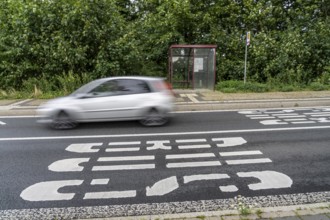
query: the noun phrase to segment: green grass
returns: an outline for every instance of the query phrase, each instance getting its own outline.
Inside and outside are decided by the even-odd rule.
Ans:
[[[244,83],[243,81],[221,81],[223,82],[219,82],[216,86],[216,90],[225,93],[247,93],[245,92],[253,93],[276,92],[282,92],[305,91],[321,91],[330,90],[330,85],[323,84],[319,82],[314,82],[308,85],[304,85],[294,84],[296,85],[283,84],[265,83],[265,84],[253,82],[248,82]]]

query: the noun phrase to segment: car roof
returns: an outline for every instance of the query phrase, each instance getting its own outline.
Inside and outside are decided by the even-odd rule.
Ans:
[[[134,79],[147,81],[158,80],[163,80],[165,79],[161,77],[157,77],[141,76],[116,76],[112,77],[108,77],[95,80],[98,81],[103,81],[101,82],[105,81],[119,79]]]

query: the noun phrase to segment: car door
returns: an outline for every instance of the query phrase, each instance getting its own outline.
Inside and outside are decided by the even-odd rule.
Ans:
[[[104,82],[92,89],[79,99],[77,105],[81,112],[83,122],[84,121],[89,121],[108,120],[112,120],[116,115],[115,113],[119,107],[120,93],[118,89],[118,84],[117,80],[109,80]]]
[[[118,117],[124,119],[133,119],[139,117],[141,113],[141,108],[143,108],[150,98],[149,96],[151,91],[148,85],[145,81],[138,79],[119,79],[118,82],[118,88],[120,95],[119,94],[120,99],[119,99],[117,104],[118,110],[113,112]]]

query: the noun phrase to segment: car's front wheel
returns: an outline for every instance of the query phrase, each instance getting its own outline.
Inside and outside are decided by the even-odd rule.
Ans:
[[[51,127],[55,129],[71,129],[77,126],[77,123],[71,118],[69,114],[64,111],[60,111],[57,115],[54,116],[53,121],[51,124]]]
[[[166,115],[155,109],[150,109],[144,118],[140,120],[140,123],[145,126],[161,126],[167,123],[169,119],[168,118]]]

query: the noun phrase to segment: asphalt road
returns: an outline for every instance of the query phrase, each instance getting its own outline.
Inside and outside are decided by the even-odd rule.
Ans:
[[[101,123],[84,124],[73,130],[57,131],[46,128],[36,123],[35,117],[0,117],[0,164],[1,168],[0,189],[0,210],[47,208],[82,207],[142,204],[163,204],[181,202],[185,207],[185,202],[212,201],[227,201],[238,196],[262,198],[281,203],[275,199],[292,195],[301,203],[321,202],[308,195],[316,193],[330,192],[330,134],[330,108],[306,108],[299,109],[240,111],[224,111],[212,112],[176,113],[170,123],[166,127],[146,128],[135,122]],[[126,214],[131,211],[125,210]]]

